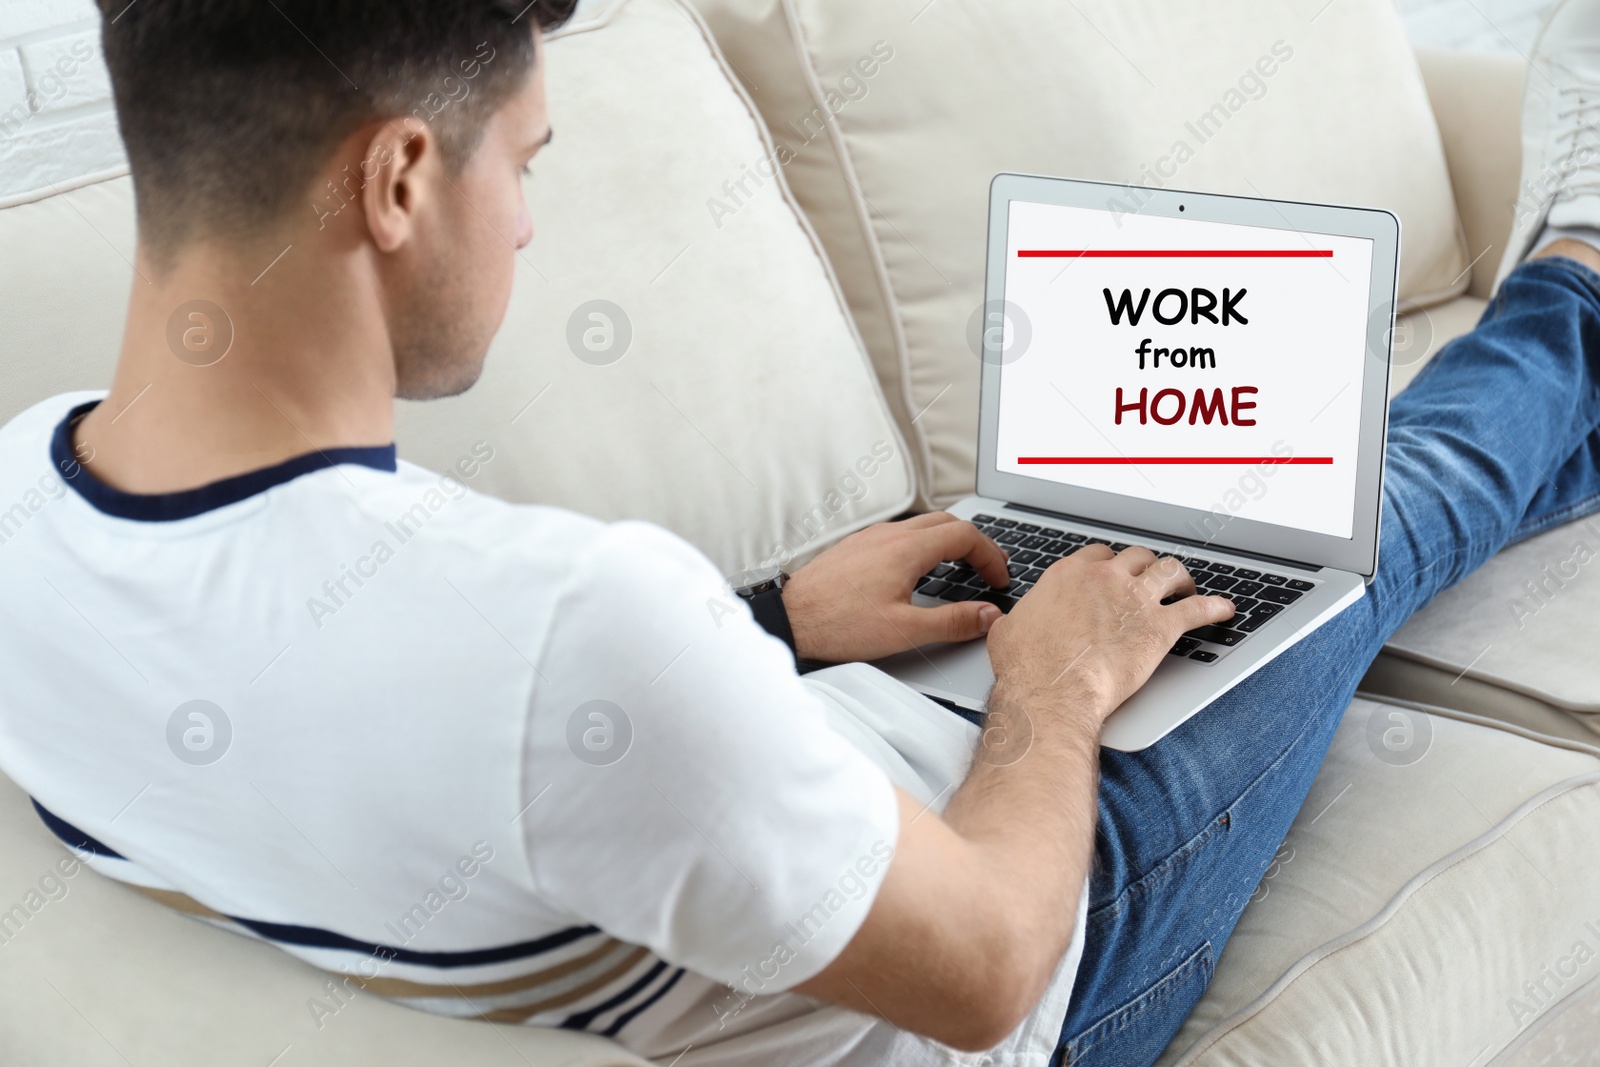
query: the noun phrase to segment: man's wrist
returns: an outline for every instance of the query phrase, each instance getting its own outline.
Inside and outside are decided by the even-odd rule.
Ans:
[[[806,580],[797,574],[790,577],[782,590],[786,616],[790,629],[797,658],[803,662],[820,662],[821,658],[815,655],[816,645],[811,616],[805,593]]]
[[[1066,677],[1051,685],[1031,685],[1001,678],[991,691],[987,705],[988,713],[1022,714],[1028,719],[1034,732],[1069,732],[1097,745],[1104,722],[1114,709],[1108,697],[1082,679]]]

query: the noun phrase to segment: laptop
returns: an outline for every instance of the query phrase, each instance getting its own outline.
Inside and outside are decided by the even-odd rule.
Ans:
[[[1050,564],[1086,544],[1138,545],[1182,559],[1203,591],[1232,597],[1238,613],[1228,623],[1194,630],[1175,644],[1148,682],[1107,721],[1102,744],[1129,752],[1151,745],[1361,597],[1377,566],[1399,223],[1390,212],[1001,173],[991,186],[985,302],[968,329],[981,374],[977,492],[947,509],[996,540],[1010,555],[1011,587],[995,591],[963,562],[944,563],[919,580],[914,602],[923,605],[982,598],[1010,611]],[[921,692],[959,710],[981,711],[994,680],[984,641],[924,647],[878,662],[879,667]]]

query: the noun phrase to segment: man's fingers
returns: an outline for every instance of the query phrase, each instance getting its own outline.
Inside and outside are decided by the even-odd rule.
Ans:
[[[985,635],[1002,616],[1000,608],[984,601],[968,601],[945,605],[935,608],[908,607],[904,622],[897,621],[902,632],[916,646],[937,642],[965,642]]]
[[[1165,610],[1174,613],[1173,617],[1179,620],[1179,630],[1185,632],[1205,625],[1225,622],[1235,615],[1235,607],[1226,597],[1209,595],[1202,596],[1189,596],[1169,606]]]
[[[1132,546],[1115,555],[1116,565],[1133,575],[1139,575],[1157,560],[1155,554],[1148,549],[1137,546]]]
[[[902,520],[899,525],[906,528],[917,529],[959,521],[956,517],[947,512],[941,511],[936,511],[918,515]]]
[[[941,561],[964,560],[976,569],[992,587],[1003,588],[1009,584],[1006,555],[995,543],[980,533],[971,523],[960,520],[933,525],[923,530],[918,540],[921,550],[921,564],[926,569]]]
[[[1058,563],[1051,566],[1058,566],[1069,562],[1086,563],[1099,562],[1112,559],[1117,555],[1107,544],[1089,544],[1078,548],[1065,557]]]
[[[1176,595],[1187,597],[1196,592],[1195,581],[1181,562],[1169,556],[1158,559],[1134,579],[1143,584],[1147,593],[1160,601]]]

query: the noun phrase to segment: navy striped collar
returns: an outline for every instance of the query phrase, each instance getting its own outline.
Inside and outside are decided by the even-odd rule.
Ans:
[[[93,401],[74,407],[56,427],[50,445],[52,463],[83,499],[100,512],[119,518],[149,522],[173,521],[191,518],[239,502],[306,474],[343,464],[355,464],[390,473],[398,470],[395,445],[335,448],[304,454],[270,467],[237,475],[192,489],[160,494],[138,494],[119,490],[100,481],[78,463],[71,441],[74,424],[101,402]]]

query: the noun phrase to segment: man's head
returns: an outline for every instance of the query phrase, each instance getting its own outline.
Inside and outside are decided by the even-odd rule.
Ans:
[[[164,271],[194,246],[253,247],[308,228],[327,234],[326,247],[304,250],[315,256],[363,244],[394,352],[399,396],[445,396],[470,386],[508,301],[515,250],[532,237],[518,174],[548,136],[538,32],[566,21],[577,0],[138,0],[102,0],[104,45],[136,192],[141,242],[149,263]]]

